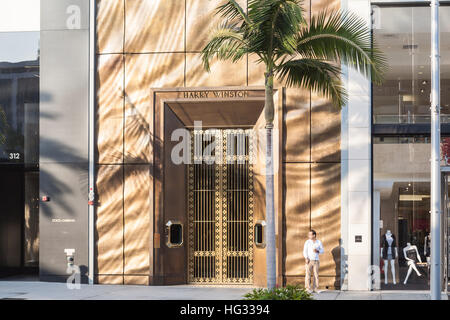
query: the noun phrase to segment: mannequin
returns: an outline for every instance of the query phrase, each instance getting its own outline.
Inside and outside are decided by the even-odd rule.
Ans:
[[[424,240],[424,255],[426,259],[427,263],[428,274],[430,273],[431,259],[431,254],[430,256],[431,250],[431,236],[429,232],[427,232],[427,234]]]
[[[416,265],[416,261],[422,263],[417,247],[408,242],[406,247],[403,250],[404,256],[407,261],[408,266],[409,266],[408,270],[407,275],[404,281],[404,284],[406,284],[409,277],[413,269],[418,274],[416,275],[421,276],[421,274],[418,270]]]
[[[424,240],[424,256],[425,256],[428,263],[429,265],[430,261],[430,257],[431,241],[431,237],[430,233],[427,233]]]
[[[395,237],[390,230],[387,230],[385,235],[382,236],[381,243],[382,247],[381,248],[381,256],[384,261],[385,284],[388,284],[388,266],[390,261],[391,267],[391,271],[393,279],[393,284],[396,285],[395,266],[395,260],[398,256],[398,251]]]

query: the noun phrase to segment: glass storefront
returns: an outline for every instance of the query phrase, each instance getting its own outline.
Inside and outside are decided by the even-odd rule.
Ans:
[[[0,182],[0,188],[3,199],[0,203],[0,276],[4,276],[22,272],[28,268],[34,268],[38,266],[39,256],[39,110],[39,31],[25,31],[23,32],[0,32]]]
[[[373,38],[388,58],[389,69],[381,86],[373,86],[373,124],[405,124],[430,123],[429,100],[430,102],[431,74],[430,61],[431,35],[430,6],[399,6],[373,7]],[[441,57],[441,84],[442,122],[450,123],[450,20],[445,18],[450,16],[450,7],[441,5],[440,9]]]
[[[428,285],[428,271],[427,258],[428,254],[426,237],[430,229],[429,211],[430,207],[430,181],[429,177],[430,167],[430,145],[427,138],[399,138],[398,140],[390,138],[378,138],[374,140],[373,151],[374,155],[373,166],[373,175],[374,183],[373,187],[374,209],[374,215],[379,221],[379,234],[375,234],[375,241],[379,243],[380,251],[373,254],[379,255],[382,289],[426,289]],[[415,266],[419,273],[413,268],[405,285],[405,280],[411,265],[409,258],[410,252],[414,252]],[[391,252],[391,260],[384,252],[386,246],[385,237],[386,233],[393,243],[387,243],[387,250]],[[387,260],[388,268],[384,268]],[[387,284],[384,278],[387,274]]]
[[[28,166],[37,165],[39,158],[39,63],[39,32],[0,32],[0,42],[4,48],[0,52],[0,163],[24,163]]]
[[[407,6],[386,5],[373,7],[373,38],[388,58],[389,70],[382,85],[373,85],[372,97],[373,145],[373,253],[373,262],[381,267],[381,289],[429,290],[430,237],[430,147],[429,126],[423,126],[430,122],[430,97],[431,79],[430,56],[431,33],[430,9],[429,5]],[[450,20],[444,18],[450,16],[450,7],[442,5],[440,9],[441,21],[441,122],[445,124],[450,123]],[[450,153],[450,139],[446,137],[450,132],[442,132],[443,137],[441,146],[444,156]],[[376,130],[387,126],[391,132],[382,134]]]

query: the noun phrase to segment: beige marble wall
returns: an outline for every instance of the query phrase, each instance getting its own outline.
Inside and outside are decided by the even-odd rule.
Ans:
[[[153,134],[153,112],[149,88],[164,87],[235,86],[260,86],[264,84],[264,69],[251,55],[234,64],[213,61],[210,74],[201,67],[200,52],[207,40],[209,31],[221,21],[218,17],[213,17],[214,10],[223,0],[97,0],[97,65],[97,159],[98,165],[97,192],[104,203],[113,203],[111,207],[98,206],[97,215],[97,281],[101,283],[115,283],[146,284],[150,250],[148,246],[152,213],[152,146],[155,142]],[[327,247],[321,274],[334,280],[332,251],[340,236],[340,227],[334,224],[340,221],[339,201],[340,179],[335,177],[340,171],[340,112],[332,109],[329,102],[304,90],[288,88],[285,96],[283,151],[283,197],[284,249],[283,274],[286,282],[299,282],[304,274],[304,263],[300,248],[310,227],[316,228]],[[340,0],[306,0],[304,5],[308,21],[312,10],[313,14],[325,8],[338,8]],[[243,7],[247,7],[247,0],[238,0]],[[327,286],[333,282],[326,279]],[[276,81],[276,86],[284,85]]]
[[[124,170],[124,251],[124,274],[129,275],[149,275],[149,254],[150,250],[149,246],[150,230],[149,226],[152,201],[152,179],[149,165],[125,165]]]
[[[124,105],[124,100],[123,81],[124,75],[123,68],[124,62],[123,55],[119,54],[98,55],[97,60],[98,71],[97,74],[97,116],[96,120],[97,143],[96,147],[97,151],[97,159],[98,163],[107,164],[118,164],[123,163]]]
[[[341,260],[340,235],[340,229],[341,225],[340,220],[340,163],[313,163],[311,166],[311,228],[315,230],[319,239],[321,240],[325,249],[324,253],[320,258],[320,270],[322,277],[327,277],[329,282],[334,282],[334,287],[339,287],[340,279],[340,264]]]
[[[340,111],[335,109],[328,100],[316,94],[303,90],[289,88],[287,91],[284,120],[286,133],[284,139],[285,184],[283,222],[285,244],[284,251],[285,259],[283,272],[285,283],[304,285],[305,263],[302,252],[309,229],[313,229],[317,232],[318,238],[324,243],[325,253],[321,256],[320,271],[320,287],[325,288],[339,288],[340,284],[340,203],[340,140],[341,122]],[[321,11],[339,9],[340,0],[313,0],[305,2],[305,8],[308,12],[307,19]]]
[[[95,272],[97,275],[114,276],[114,281],[123,276],[123,232],[124,228],[123,221],[123,166],[119,165],[101,165],[97,167],[97,174],[96,187],[98,195],[96,210],[96,251]]]
[[[283,272],[286,277],[305,275],[305,261],[303,255],[303,248],[304,242],[307,238],[308,232],[310,227],[311,187],[311,163],[284,163],[285,176],[284,187],[285,187],[284,200],[285,204],[283,222],[283,228],[284,232],[283,236],[285,245],[284,252],[285,259]]]

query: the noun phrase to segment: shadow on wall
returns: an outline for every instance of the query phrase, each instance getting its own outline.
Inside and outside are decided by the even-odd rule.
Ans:
[[[83,157],[77,156],[77,150],[68,144],[59,142],[55,139],[40,136],[39,139],[40,150],[39,161],[44,162],[56,163],[71,168],[76,167],[80,169],[80,173],[85,171],[81,169],[86,169],[87,160]],[[58,199],[66,195],[72,191],[75,182],[78,189],[82,192],[87,193],[88,185],[88,176],[87,172],[80,175],[77,182],[75,181],[66,182],[59,178],[59,172],[44,171],[41,166],[39,173],[39,181],[52,181],[52,184],[40,184],[40,194],[49,195],[53,198]],[[71,216],[75,214],[72,207],[68,204],[60,201],[56,204],[57,208],[51,208],[45,205],[39,205],[40,211],[45,217],[52,217],[55,210],[59,210]],[[57,122],[59,117],[56,113],[50,113],[40,108],[39,113],[39,118]],[[52,102],[52,95],[45,92],[40,92],[40,102]],[[61,159],[70,159],[70,162],[61,161]],[[45,151],[42,150],[42,146],[45,146]]]
[[[155,149],[163,147],[161,141],[155,141],[146,112],[150,109],[150,87],[190,86],[243,85],[254,82],[246,76],[247,70],[254,74],[249,68],[258,68],[254,65],[232,65],[214,61],[212,68],[213,72],[209,74],[204,71],[200,63],[198,51],[202,49],[209,31],[221,19],[211,18],[213,12],[219,1],[210,1],[190,0],[186,2],[181,0],[123,1],[102,1],[98,4],[106,6],[100,12],[103,30],[99,30],[98,53],[119,53],[110,55],[113,62],[107,62],[103,71],[99,67],[97,79],[103,74],[102,82],[104,101],[100,107],[106,108],[107,113],[112,111],[107,109],[114,103],[113,97],[118,95],[120,113],[119,117],[126,115],[126,119],[115,120],[122,123],[122,136],[111,131],[111,135],[100,148],[96,143],[97,152],[107,153],[109,158],[116,164],[131,163],[149,163],[150,151],[143,155],[143,150],[150,150],[143,144],[154,145]],[[336,121],[336,111],[331,109],[329,103],[314,103],[312,114],[308,111],[303,114],[312,125],[312,136],[306,134],[295,137],[294,149],[310,147],[314,163],[313,177],[310,176],[310,170],[298,173],[300,179],[314,179],[314,204],[308,196],[296,202],[283,217],[283,236],[286,236],[287,225],[293,221],[285,219],[287,215],[294,218],[295,222],[299,222],[298,229],[309,230],[313,208],[320,208],[318,215],[324,222],[319,225],[320,236],[327,236],[327,230],[335,234],[335,223],[340,220],[340,205],[331,186],[340,186],[340,169],[333,171],[333,164],[340,163],[340,121]],[[340,277],[340,247],[336,245],[336,237],[332,237],[326,245],[327,261],[321,269],[328,275],[335,274]],[[303,267],[300,248],[287,267],[283,260],[283,273],[295,264],[295,274],[300,274]],[[304,241],[302,231],[290,232],[286,244],[293,239],[298,244]],[[316,8],[326,6],[329,1],[321,0],[315,4]],[[161,180],[161,177],[154,177],[153,166],[149,165],[149,173],[152,178]],[[286,130],[284,130],[283,148],[286,151]],[[124,188],[109,183],[108,188]],[[110,50],[112,43],[116,43],[118,49]],[[117,18],[127,16],[125,26],[122,18]],[[109,125],[106,120],[104,126],[107,130]],[[179,41],[184,34],[186,41]],[[155,165],[162,165],[155,158]],[[326,204],[332,204],[327,212]],[[322,169],[320,162],[326,163]],[[307,190],[297,190],[302,194]],[[283,205],[287,198],[283,195]],[[306,102],[309,109],[310,99]],[[325,169],[327,164],[332,169]],[[111,112],[110,119],[115,116]],[[154,24],[160,24],[156,29]],[[113,195],[118,190],[112,190]],[[115,29],[116,24],[121,25]]]
[[[151,132],[150,119],[132,102],[127,93],[123,92],[124,101],[126,105],[126,120],[120,120],[126,123],[125,128],[121,127],[124,132],[118,141],[114,139],[103,141],[102,145],[96,144],[96,153],[102,152],[104,158],[112,159],[116,163],[107,164],[98,163],[96,170],[96,192],[98,196],[96,207],[95,249],[96,253],[95,274],[99,276],[102,280],[95,280],[103,283],[124,283],[123,274],[148,275],[149,233],[150,233],[148,220],[153,214],[153,209],[150,205],[149,197],[153,188],[153,183],[162,181],[162,177],[157,175],[155,169],[162,166],[160,159],[156,158],[153,166],[153,153],[163,149],[162,141]],[[124,158],[124,144],[127,140],[139,145],[128,146],[126,155]],[[108,122],[102,125],[107,130]],[[102,127],[97,126],[97,130],[102,130]],[[119,143],[120,149],[116,148]],[[123,136],[127,138],[124,142]]]
[[[341,252],[340,231],[340,135],[341,131],[340,116],[340,110],[333,109],[331,105],[325,101],[320,104],[316,102],[309,110],[309,97],[297,108],[311,111],[299,113],[301,118],[291,118],[288,125],[285,124],[283,148],[286,156],[287,147],[293,150],[297,150],[305,155],[305,159],[301,162],[296,158],[285,163],[285,175],[283,201],[283,236],[285,240],[283,268],[286,283],[298,283],[303,285],[305,270],[303,254],[303,245],[307,238],[307,232],[312,228],[318,232],[318,238],[324,243],[325,253],[321,256],[320,275],[329,279],[322,281],[323,286],[332,286],[340,289],[341,273],[341,258],[345,258]],[[311,129],[305,134],[300,134],[290,138],[290,144],[287,146],[287,138],[290,133],[288,128],[295,128],[298,123],[311,125]],[[312,160],[308,161],[310,155],[302,151],[306,148],[310,149]],[[332,277],[334,282],[329,283]]]
[[[334,284],[334,288],[339,289],[341,288],[341,284],[343,280],[342,278],[343,276],[341,268],[341,264],[346,266],[347,264],[347,257],[345,253],[345,250],[342,245],[342,239],[340,239],[339,238],[338,245],[331,250],[332,254],[335,265],[335,272],[336,276]]]
[[[40,137],[40,145],[46,145],[47,150],[52,150],[52,153],[47,152],[44,158],[47,161],[56,162],[60,165],[72,168],[78,168],[80,172],[84,172],[78,177],[78,181],[66,181],[60,178],[58,172],[50,172],[41,168],[39,172],[39,179],[42,181],[52,181],[52,184],[40,184],[40,194],[49,195],[53,198],[58,199],[70,193],[73,189],[75,184],[80,191],[87,194],[88,186],[88,172],[84,169],[87,169],[87,160],[76,155],[76,150],[67,145],[53,139],[45,138]],[[40,205],[40,210],[45,216],[50,217],[55,210],[59,210],[69,215],[73,216],[75,213],[72,207],[62,201],[57,201],[57,208],[53,207],[51,210],[49,206]],[[60,159],[71,159],[71,162],[61,162]]]
[[[162,141],[156,138],[151,131],[149,121],[136,106],[131,100],[128,94],[124,91],[124,97],[127,107],[126,126],[122,128],[124,137],[125,135],[127,139],[116,140],[109,140],[102,144],[100,149],[98,143],[95,143],[96,165],[103,165],[98,160],[100,152],[106,155],[107,159],[112,159],[111,163],[104,163],[107,164],[115,164],[120,165],[125,163],[140,164],[152,164],[153,150],[157,148],[163,149]],[[125,157],[123,151],[127,140],[138,142],[146,145],[144,146],[129,148],[128,149]],[[100,130],[107,130],[107,126],[99,123],[96,127],[96,135],[98,135]],[[147,154],[137,153],[133,153],[132,150],[145,150]],[[117,148],[118,144],[123,146],[120,152]],[[151,168],[150,176],[154,176],[153,168]]]
[[[311,133],[295,136],[295,144],[288,146],[293,150],[299,150],[301,153],[305,147],[311,148],[311,161],[320,163],[321,162],[335,162],[339,163],[341,158],[340,141],[341,132],[340,111],[331,106],[329,103],[322,103],[322,104],[311,107],[311,113],[308,111],[303,113],[302,118],[298,120],[294,120],[290,126],[300,123],[309,122],[312,116],[310,132]],[[287,145],[286,145],[289,128],[284,122],[283,139],[283,144],[284,162],[286,161],[287,149]],[[309,104],[309,99],[303,103]],[[338,121],[335,120],[339,117]],[[307,156],[309,159],[309,154]]]

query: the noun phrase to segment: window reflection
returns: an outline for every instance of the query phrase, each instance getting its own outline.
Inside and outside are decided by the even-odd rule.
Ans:
[[[0,32],[0,42],[2,46],[0,53],[0,162],[13,163],[24,163],[28,165],[37,165],[39,149],[39,32]]]
[[[373,87],[373,120],[375,124],[386,123],[409,124],[430,122],[430,83],[431,79],[430,56],[431,37],[430,30],[430,9],[427,5],[422,7],[385,7],[377,8],[373,29],[374,39],[388,58],[389,68],[383,84]],[[442,122],[450,122],[450,20],[444,18],[450,16],[450,7],[441,6],[440,10],[441,34],[441,104]]]
[[[38,169],[39,155],[39,32],[0,32],[0,187],[4,200],[0,204],[0,235],[8,235],[8,241],[0,242],[0,277],[10,275],[27,270],[35,271],[39,264],[39,173]]]
[[[394,258],[395,284],[392,276],[390,260],[388,270],[387,285],[384,281],[384,269],[382,273],[382,289],[427,289],[429,285],[428,280],[428,268],[425,250],[426,243],[425,239],[430,229],[430,218],[429,214],[430,206],[430,145],[428,139],[424,137],[379,137],[373,145],[374,155],[373,163],[374,191],[374,217],[379,220],[379,233],[374,235],[374,240],[382,249],[384,236],[389,230],[396,238],[398,257]],[[405,249],[415,245],[424,264],[418,266],[422,275],[412,274],[408,279],[406,284],[404,284],[408,271],[409,265],[404,253]],[[383,268],[385,258],[381,256],[381,250],[374,252]]]

